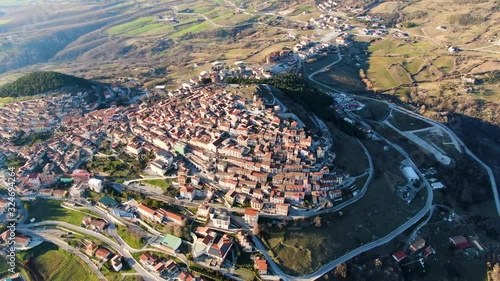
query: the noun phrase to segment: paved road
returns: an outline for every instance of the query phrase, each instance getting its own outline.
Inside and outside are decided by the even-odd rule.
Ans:
[[[400,152],[407,160],[421,178],[427,188],[427,198],[425,206],[414,216],[403,224],[382,238],[361,246],[346,254],[328,263],[312,274],[298,277],[285,274],[277,265],[269,255],[266,249],[260,241],[255,235],[251,235],[253,241],[256,247],[258,248],[268,261],[269,265],[274,273],[280,276],[283,280],[306,281],[315,280],[334,269],[338,265],[362,253],[384,244],[390,241],[402,233],[417,222],[428,213],[432,206],[433,196],[432,189],[430,185],[423,175],[409,157],[409,155],[402,148],[391,142],[374,132],[380,138]],[[309,75],[310,80],[323,85],[327,88],[335,92],[336,90],[318,81],[314,80],[313,75]],[[358,120],[366,125],[362,120]],[[363,188],[364,190],[367,184]],[[372,173],[370,173],[371,178]]]
[[[99,269],[85,254],[69,245],[64,241],[54,236],[49,234],[42,231],[35,231],[27,229],[19,230],[33,237],[37,236],[41,237],[45,240],[57,245],[61,248],[66,251],[74,254],[86,263],[94,273],[98,276],[100,280],[107,280],[105,276],[101,273]]]
[[[490,181],[492,188],[493,193],[498,215],[500,216],[500,199],[498,190],[495,178],[491,168],[475,155],[452,130],[443,124],[433,120],[428,119],[412,112],[404,109],[398,108],[399,110],[404,112],[416,118],[430,123],[434,125],[439,127],[449,134],[453,141],[454,142],[458,142],[465,152],[483,167],[487,171]]]
[[[363,96],[364,99],[368,99],[384,103],[392,109],[397,110],[401,112],[409,115],[413,117],[421,120],[440,128],[449,135],[453,143],[458,143],[460,147],[462,147],[466,154],[473,158],[477,162],[487,171],[492,189],[497,210],[498,215],[500,216],[500,198],[495,178],[491,168],[487,165],[473,153],[453,131],[445,125],[441,123],[424,117],[411,111],[407,110],[403,108],[397,107],[393,104],[386,101],[381,100],[369,97]],[[325,84],[322,85],[326,86]]]
[[[337,60],[326,66],[325,67],[318,70],[308,75],[308,79],[317,82],[317,81],[313,79],[314,76],[321,72],[324,72],[324,69],[331,67],[336,64],[342,60],[342,57],[339,49],[337,53],[338,55],[338,56]],[[306,70],[305,64],[304,66],[303,64],[304,70]]]
[[[46,221],[30,224],[18,225],[17,229],[21,232],[25,230],[29,230],[30,228],[44,226],[59,226],[81,233],[94,237],[107,244],[113,248],[117,252],[124,257],[128,264],[146,280],[162,280],[144,269],[141,265],[134,260],[130,253],[139,251],[139,250],[130,248],[128,245],[121,245],[107,237],[99,233],[94,232],[81,227],[76,226],[68,223],[57,221]]]
[[[130,180],[126,181],[123,182],[123,185],[128,185],[133,182],[138,182],[148,180],[168,179],[173,179],[177,177],[173,176],[161,176],[163,177],[157,176],[153,176],[151,177],[144,177]]]
[[[362,147],[366,155],[369,162],[369,167],[368,178],[362,188],[360,192],[355,196],[344,202],[334,207],[318,211],[305,211],[299,215],[294,217],[294,219],[305,218],[316,216],[338,211],[357,201],[362,198],[365,194],[370,183],[372,179],[374,170],[373,162],[370,154],[366,148],[362,143],[362,142],[358,140],[359,143]]]

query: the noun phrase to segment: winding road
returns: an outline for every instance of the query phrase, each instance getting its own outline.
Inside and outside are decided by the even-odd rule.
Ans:
[[[35,223],[18,225],[17,229],[19,232],[23,232],[28,233],[33,232],[41,236],[38,231],[31,230],[31,228],[43,226],[58,226],[78,232],[90,236],[94,237],[107,244],[126,259],[130,266],[143,277],[146,281],[153,280],[162,280],[144,269],[141,265],[137,263],[130,253],[135,252],[142,251],[140,250],[134,249],[129,246],[125,243],[123,244],[119,244],[115,241],[99,233],[80,227],[65,222],[57,221],[46,221]],[[121,238],[117,241],[123,241]],[[49,239],[47,236],[43,238]],[[48,240],[52,242],[55,240]],[[57,241],[53,243],[58,243]]]
[[[427,199],[423,208],[415,215],[410,219],[383,237],[379,239],[363,245],[336,259],[331,261],[313,273],[305,276],[291,276],[284,273],[270,256],[263,244],[261,242],[255,235],[251,234],[252,239],[256,247],[264,256],[268,262],[270,267],[273,272],[284,280],[305,281],[315,280],[334,269],[338,265],[353,258],[362,253],[389,242],[410,227],[416,223],[428,213],[432,209],[433,193],[431,186],[424,176],[410,158],[407,152],[400,147],[384,138],[375,132],[373,133],[400,152],[405,157],[407,161],[422,179],[427,190]],[[315,80],[314,77],[319,71],[314,72],[307,77],[314,82],[321,84],[332,91],[338,92],[329,86]],[[367,181],[363,187],[362,192],[366,192],[366,189],[371,179],[373,173],[371,172]],[[339,52],[339,59],[328,66],[331,66],[339,62],[341,57]],[[371,157],[369,156],[370,167],[372,171],[373,165]],[[358,119],[355,115],[351,114],[351,117]],[[366,148],[362,145],[368,155]],[[362,120],[358,120],[366,125]]]

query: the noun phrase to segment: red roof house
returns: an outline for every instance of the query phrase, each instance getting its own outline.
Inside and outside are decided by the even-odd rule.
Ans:
[[[397,262],[399,262],[404,259],[407,255],[404,251],[400,250],[400,251],[394,253],[392,256]]]
[[[472,244],[468,241],[466,237],[462,236],[457,236],[449,238],[450,242],[454,244],[457,248],[462,249],[464,249],[472,247]]]

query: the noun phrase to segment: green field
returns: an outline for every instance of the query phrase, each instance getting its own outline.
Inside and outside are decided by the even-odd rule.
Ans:
[[[28,211],[29,213],[29,218],[35,218],[35,222],[48,221],[46,220],[56,221],[60,221],[70,223],[79,226],[81,225],[81,222],[86,213],[79,212],[63,208],[60,205],[63,201],[53,200],[38,199],[34,201],[30,202]],[[88,215],[95,215],[89,212]]]
[[[156,179],[152,180],[148,180],[140,181],[157,187],[159,187],[164,190],[170,187],[173,180],[169,179]]]
[[[152,17],[143,17],[133,21],[112,27],[107,30],[108,34],[111,35],[117,35],[122,34],[127,32],[131,32],[137,29],[141,29],[143,33],[144,32],[158,27],[156,21],[155,17],[151,16]],[[161,22],[160,25],[162,25]]]
[[[453,67],[454,63],[454,61],[453,57],[449,56],[441,56],[434,60],[432,64],[444,73],[446,73],[450,71]]]
[[[99,280],[86,264],[77,257],[61,249],[57,246],[47,242],[45,242],[40,245],[32,249],[18,254],[18,259],[22,261],[29,259],[28,266],[40,274],[43,278],[43,280],[65,281],[70,280],[84,280],[88,281]]]
[[[417,81],[425,81],[432,80],[436,77],[428,71],[423,71],[418,74],[417,73],[426,60],[436,57],[436,50],[438,47],[427,40],[423,40],[415,43],[407,43],[394,38],[388,38],[384,40],[376,40],[371,43],[367,50],[371,53],[368,63],[368,68],[366,71],[368,77],[373,84],[375,89],[382,90],[390,89],[402,84],[408,84],[412,82],[408,77],[407,72],[411,75],[416,75],[412,78]],[[445,58],[437,60],[438,68],[443,67],[442,70],[449,71],[453,66],[453,61]]]
[[[194,34],[199,33],[203,31],[209,30],[214,28],[212,24],[210,22],[206,21],[201,23],[193,25],[187,28],[181,30],[170,35],[173,37],[179,37],[188,33],[190,33]]]
[[[411,74],[416,74],[424,62],[424,60],[419,58],[412,58],[412,59],[404,61],[403,62],[402,64],[405,69]]]
[[[117,231],[120,236],[130,247],[135,248],[141,248],[146,244],[146,240],[142,237],[130,229],[129,227],[125,226],[118,226],[117,224]]]

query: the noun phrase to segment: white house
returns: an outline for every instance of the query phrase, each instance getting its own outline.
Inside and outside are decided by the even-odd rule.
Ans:
[[[88,182],[89,188],[94,191],[98,193],[101,193],[103,189],[103,184],[102,180],[94,178],[91,178]]]
[[[116,272],[120,271],[121,270],[123,266],[122,263],[122,257],[119,255],[115,255],[110,261],[113,268]]]
[[[182,186],[184,187],[180,188],[180,196],[183,198],[185,198],[191,201],[195,198],[195,193],[196,193],[194,188],[186,186]]]
[[[259,216],[259,211],[255,209],[249,208],[248,207],[245,211],[244,215],[244,219],[247,224],[251,227],[253,227],[257,224]]]
[[[419,178],[414,169],[410,167],[404,167],[402,170],[402,172],[404,176],[407,180],[409,182],[415,182],[419,180]]]
[[[212,226],[216,228],[229,229],[230,221],[230,217],[227,211],[223,209],[212,209],[212,211],[210,214],[210,221],[212,222]]]

